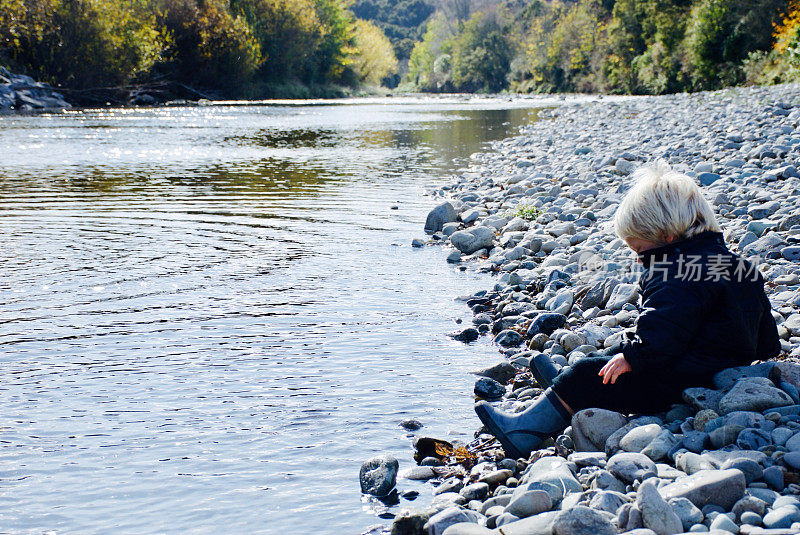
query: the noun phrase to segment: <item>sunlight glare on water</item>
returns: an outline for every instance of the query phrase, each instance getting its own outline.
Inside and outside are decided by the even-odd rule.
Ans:
[[[459,317],[469,322],[469,309],[453,297],[490,287],[492,278],[451,268],[440,248],[411,249],[410,239],[421,236],[425,213],[437,202],[424,191],[447,182],[454,169],[486,142],[514,134],[519,125],[536,119],[532,102],[415,101],[325,106],[210,106],[175,108],[89,110],[49,115],[0,117],[0,291],[0,374],[0,531],[85,533],[136,532],[357,533],[380,522],[381,504],[362,503],[357,476],[361,462],[377,453],[394,453],[404,469],[412,465],[410,439],[396,424],[405,417],[422,420],[425,434],[469,440],[478,423],[472,412],[470,370],[496,362],[496,350],[483,341],[469,347],[446,338]],[[423,485],[401,481],[401,486],[430,494]]]

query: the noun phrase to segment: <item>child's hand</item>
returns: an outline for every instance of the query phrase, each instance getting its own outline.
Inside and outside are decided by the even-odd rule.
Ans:
[[[631,371],[630,364],[625,360],[624,355],[618,354],[611,359],[600,371],[598,375],[603,377],[603,384],[607,384],[609,380],[613,384],[620,375]]]

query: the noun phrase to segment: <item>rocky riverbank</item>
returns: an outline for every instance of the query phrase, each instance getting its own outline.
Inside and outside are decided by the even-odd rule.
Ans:
[[[526,459],[506,459],[492,436],[480,429],[467,447],[421,436],[415,440],[417,467],[398,467],[393,459],[375,459],[362,469],[362,490],[383,495],[404,478],[430,480],[434,497],[431,505],[401,509],[385,532],[404,534],[588,535],[626,533],[641,535],[705,532],[778,535],[800,532],[800,221],[800,84],[763,88],[741,88],[689,95],[601,100],[543,111],[541,120],[525,128],[520,135],[497,143],[491,152],[472,155],[473,165],[436,194],[447,199],[429,214],[425,227],[430,237],[413,241],[416,247],[438,244],[451,249],[448,262],[498,274],[493,288],[463,298],[474,313],[473,326],[452,335],[467,343],[481,336],[491,336],[505,358],[494,367],[476,372],[475,395],[514,411],[522,410],[542,391],[527,370],[531,357],[541,350],[566,367],[595,349],[611,346],[634,327],[637,316],[637,270],[631,253],[611,229],[611,218],[630,182],[628,175],[643,163],[660,158],[697,179],[714,205],[730,249],[757,262],[766,279],[783,351],[776,361],[723,371],[715,379],[715,389],[693,388],[682,393],[684,402],[659,415],[638,416],[593,409],[578,412],[565,432]]]
[[[3,67],[0,67],[0,112],[17,111],[34,111],[71,108],[70,104],[64,100],[64,96],[48,85],[42,82],[36,82],[32,77],[12,73]]]

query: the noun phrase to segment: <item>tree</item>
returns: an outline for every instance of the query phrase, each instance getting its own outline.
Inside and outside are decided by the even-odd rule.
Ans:
[[[376,85],[380,84],[383,79],[397,71],[398,62],[391,43],[384,33],[375,25],[365,20],[357,19],[355,24],[356,32],[355,42],[357,51],[353,60],[352,67],[356,73],[360,82]]]
[[[506,77],[513,54],[513,48],[506,38],[495,16],[478,11],[465,23],[462,29],[454,38],[452,48],[452,81],[458,91],[471,91],[498,92],[508,87]]]
[[[77,89],[126,84],[149,70],[161,56],[163,42],[151,14],[145,10],[142,3],[135,0],[1,0],[0,13],[0,51],[13,66],[51,83]]]
[[[766,51],[772,47],[772,29],[778,23],[786,4],[778,0],[744,0],[737,2],[729,2],[725,0],[700,0],[693,6],[687,28],[685,44],[688,56],[688,65],[694,87],[698,89],[710,89],[743,81],[742,62],[752,51]]]
[[[166,60],[161,69],[187,84],[197,84],[205,88],[224,90],[235,93],[241,89],[242,85],[249,81],[262,62],[259,44],[242,16],[234,17],[222,0],[158,0],[157,21],[169,38]]]
[[[321,38],[305,74],[305,80],[311,82],[324,82],[329,81],[346,82],[345,77],[351,57],[355,50],[355,27],[353,13],[346,8],[350,5],[348,0],[314,0],[317,15],[321,25]]]
[[[263,60],[260,72],[262,78],[271,81],[281,81],[287,77],[296,76],[306,69],[322,39],[323,28],[313,0],[231,0],[231,7],[233,12],[243,17],[247,22],[259,44]]]
[[[447,55],[449,64],[449,55],[452,45],[450,40],[453,34],[453,29],[442,13],[438,13],[427,23],[427,29],[421,42],[416,43],[410,55],[406,80],[415,85],[419,90],[438,91],[444,89],[449,82],[450,74],[449,70],[434,72],[434,63],[441,55]]]

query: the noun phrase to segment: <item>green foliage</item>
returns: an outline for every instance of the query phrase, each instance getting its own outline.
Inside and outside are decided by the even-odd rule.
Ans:
[[[373,22],[377,26],[382,29],[393,45],[398,59],[408,59],[415,42],[421,39],[424,32],[424,24],[433,13],[435,9],[430,1],[423,0],[357,0],[351,9],[356,17]]]
[[[259,45],[243,17],[234,17],[221,0],[157,0],[157,20],[169,39],[163,70],[186,84],[197,84],[202,87],[232,91],[249,80],[262,61]]]
[[[452,83],[457,91],[476,92],[499,92],[507,87],[506,77],[513,54],[512,44],[506,39],[501,27],[496,18],[480,12],[473,15],[463,26],[461,30],[452,40]]]
[[[338,82],[347,82],[346,76],[353,71],[348,71],[347,67],[351,60],[350,56],[356,52],[355,41],[355,27],[353,14],[348,8],[350,4],[350,0],[314,0],[316,10],[321,26],[321,39],[304,73],[304,80],[320,83],[328,80]]]
[[[386,77],[396,72],[398,64],[391,43],[381,29],[367,21],[359,19],[356,22],[356,44],[357,52],[354,56],[352,67],[361,82],[377,85]]]
[[[333,94],[345,86],[379,82],[395,85],[406,70],[405,86],[423,91],[569,91],[627,93],[664,93],[715,88],[736,83],[770,83],[800,78],[800,2],[781,0],[421,0],[0,0],[0,60],[13,69],[74,90],[164,80],[215,91],[217,95],[261,97],[281,92],[304,95],[305,89]]]
[[[245,19],[259,45],[263,62],[260,69],[261,78],[268,81],[279,81],[290,75],[295,75],[303,70],[321,39],[320,23],[313,0],[231,0],[231,10]]]
[[[440,91],[450,89],[450,71],[451,61],[450,52],[452,48],[451,38],[455,32],[443,14],[438,13],[429,21],[423,40],[415,44],[410,56],[406,80],[422,91]],[[438,70],[433,67],[439,57]]]
[[[743,82],[742,62],[752,51],[765,51],[770,49],[772,44],[772,29],[781,14],[780,8],[784,4],[779,0],[746,0],[738,2],[728,2],[721,0],[701,0],[693,6],[686,34],[686,46],[690,70],[694,88],[707,89]]]
[[[79,88],[124,84],[136,78],[151,68],[160,57],[164,45],[153,16],[144,7],[142,2],[135,0],[1,0],[0,5],[0,55],[12,65],[48,82]]]
[[[541,210],[531,205],[523,204],[518,207],[517,210],[510,212],[511,217],[518,217],[530,221],[534,221],[542,214]]]

